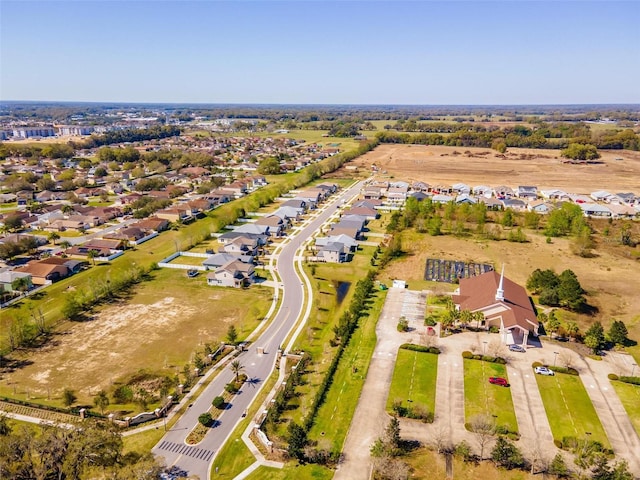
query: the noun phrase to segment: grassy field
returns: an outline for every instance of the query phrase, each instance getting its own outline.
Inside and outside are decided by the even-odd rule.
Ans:
[[[475,415],[486,415],[494,417],[498,426],[504,426],[511,432],[518,433],[518,428],[510,388],[492,384],[488,382],[489,377],[496,376],[508,379],[505,365],[475,360],[464,359],[464,382],[465,404],[465,418],[468,423]]]
[[[589,397],[579,376],[556,373],[556,376],[549,376],[535,375],[553,435],[554,440],[560,440],[564,437],[586,438],[586,432],[590,433],[590,439],[601,442],[605,447],[610,448],[606,435]]]
[[[348,346],[344,352],[339,366],[334,376],[333,382],[327,394],[325,402],[319,410],[315,422],[308,435],[310,440],[317,441],[320,448],[324,448],[337,452],[341,451],[367,375],[370,360],[374,350],[377,338],[375,332],[378,316],[386,297],[386,292],[377,291],[372,299],[368,315],[361,318],[359,326],[353,335]]]
[[[39,350],[14,352],[11,358],[25,363],[23,367],[4,376],[7,381],[0,384],[0,394],[45,403],[60,404],[61,389],[72,388],[78,395],[78,402],[91,402],[91,395],[142,369],[172,376],[188,361],[195,350],[202,350],[204,343],[215,344],[224,339],[228,326],[235,324],[241,340],[255,328],[270,306],[273,292],[269,289],[255,286],[248,291],[207,286],[202,277],[188,279],[181,270],[162,269],[152,272],[153,279],[137,286],[131,294],[112,304],[105,305],[95,310],[87,322],[66,322],[53,336],[53,340]],[[47,389],[50,390],[51,401],[47,400]]]
[[[271,467],[261,466],[246,478],[253,480],[328,480],[332,478],[334,474],[333,470],[318,465],[312,464],[300,465],[302,464],[290,464],[281,469]]]
[[[399,349],[386,407],[388,412],[392,413],[393,402],[400,401],[404,407],[422,407],[428,412],[435,413],[435,397],[437,374],[437,366],[438,356],[433,354],[408,350]]]
[[[640,436],[640,386],[639,386],[618,381],[613,381],[611,382],[627,413],[638,435]]]

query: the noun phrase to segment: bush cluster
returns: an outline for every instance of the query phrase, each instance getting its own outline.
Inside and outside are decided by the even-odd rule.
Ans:
[[[553,366],[551,366],[547,367],[551,370],[555,372],[567,374],[577,376],[579,375],[579,372],[575,369],[571,367]]]
[[[397,416],[420,420],[424,423],[433,423],[434,419],[434,413],[426,410],[423,406],[403,406],[401,401],[394,401],[392,408],[394,412]]]
[[[622,382],[636,385],[640,385],[640,377],[634,376],[633,377],[629,376],[620,376],[619,379]]]
[[[483,361],[491,363],[505,364],[508,362],[504,358],[500,357],[496,357],[487,355],[475,354],[469,351],[464,351],[461,356],[466,359],[470,359]]]
[[[436,347],[429,347],[420,345],[410,344],[403,344],[398,348],[413,351],[428,353],[435,354],[441,354],[440,350]]]
[[[279,421],[281,415],[285,409],[288,402],[295,394],[295,387],[302,383],[302,376],[310,360],[309,355],[304,354],[298,363],[296,369],[293,369],[285,382],[284,388],[280,389],[275,396],[273,404],[269,409],[263,427],[266,430]]]

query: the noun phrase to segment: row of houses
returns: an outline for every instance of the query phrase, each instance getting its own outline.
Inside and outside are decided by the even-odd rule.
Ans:
[[[424,182],[415,182],[411,184],[404,182],[374,181],[365,186],[362,193],[364,198],[370,200],[382,200],[386,206],[398,206],[404,204],[408,198],[416,198],[419,202],[428,198],[433,202],[445,204],[450,202],[471,204],[482,203],[493,210],[511,209],[515,211],[530,211],[545,215],[564,202],[571,202],[580,205],[586,217],[617,218],[629,219],[640,217],[640,198],[631,192],[614,194],[604,191],[596,191],[588,195],[568,193],[558,189],[540,190],[535,186],[519,186],[513,189],[504,185],[493,187],[482,185],[471,187],[460,182],[450,186],[438,185],[432,186]]]
[[[295,223],[299,222],[308,211],[314,209],[329,196],[337,191],[337,184],[321,184],[301,192],[295,192],[295,196],[287,199],[280,204],[279,208],[269,215],[262,216],[253,222],[245,223],[219,236],[218,240],[221,245],[218,252],[203,261],[203,266],[210,271],[207,275],[207,284],[213,286],[244,287],[254,283],[255,275],[254,265],[261,250],[276,238],[286,235],[286,231]]]
[[[334,263],[342,263],[350,260],[352,254],[357,251],[358,243],[363,237],[368,222],[379,217],[379,212],[375,209],[383,203],[379,200],[360,200],[353,204],[350,209],[343,212],[338,222],[332,225],[326,236],[316,238],[315,245],[316,251],[314,256],[309,258],[312,261]]]

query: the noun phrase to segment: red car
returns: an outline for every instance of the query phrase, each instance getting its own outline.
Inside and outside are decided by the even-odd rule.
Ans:
[[[510,386],[509,385],[508,381],[504,378],[500,377],[490,377],[489,379],[489,383],[506,387]]]

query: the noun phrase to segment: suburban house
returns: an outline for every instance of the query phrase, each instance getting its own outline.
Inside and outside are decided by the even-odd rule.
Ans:
[[[471,186],[470,188],[467,184],[461,183],[457,183],[453,185],[452,186],[452,190],[454,193],[463,194],[470,194],[471,192]]]
[[[537,197],[537,187],[533,186],[518,186],[516,190],[516,194],[518,198],[536,199]]]
[[[269,215],[258,218],[255,223],[256,225],[267,226],[269,227],[269,232],[274,236],[278,237],[282,235],[288,223],[288,220],[282,218],[274,215]]]
[[[75,274],[80,272],[87,264],[87,262],[73,259],[69,258],[62,258],[57,256],[54,256],[43,259],[38,262],[44,264],[59,265],[63,265],[67,267],[70,274]]]
[[[252,263],[253,257],[247,255],[243,255],[239,256],[234,254],[226,253],[219,253],[211,256],[204,260],[202,264],[207,270],[211,270],[216,269],[230,262],[235,260],[239,260],[245,263]]]
[[[510,208],[516,211],[523,211],[527,209],[527,204],[522,200],[515,198],[505,198],[501,200],[504,209]]]
[[[541,214],[547,214],[553,209],[553,205],[552,205],[547,202],[543,200],[537,200],[530,202],[527,206],[527,210]]]
[[[219,250],[220,253],[226,253],[236,255],[243,255],[256,256],[258,252],[258,240],[255,238],[251,238],[247,236],[239,236],[230,241],[225,243]]]
[[[299,221],[304,212],[298,208],[286,206],[287,207],[281,207],[272,213],[273,216],[278,216],[284,220],[291,221]]]
[[[153,230],[158,232],[163,231],[167,229],[169,225],[169,220],[163,219],[156,217],[149,217],[149,218],[142,220],[130,225],[130,227],[137,228],[144,230]]]
[[[239,260],[232,260],[207,275],[207,284],[214,286],[226,286],[238,288],[250,285],[254,282],[254,266],[251,264],[242,262]]]
[[[171,222],[177,222],[179,221],[186,222],[193,218],[189,214],[186,209],[173,207],[174,208],[169,208],[156,212],[156,217],[167,220]]]
[[[393,185],[395,186],[390,186],[388,190],[386,196],[389,203],[396,204],[404,204],[407,198],[408,190],[408,185]]]
[[[408,198],[414,198],[419,202],[426,200],[426,199],[431,197],[432,196],[421,191],[415,191],[409,194],[408,193]]]
[[[491,187],[484,185],[473,186],[472,193],[475,195],[489,198],[490,197],[492,196],[492,191]]]
[[[225,245],[235,240],[235,239],[243,237],[249,239],[255,239],[259,245],[266,245],[268,241],[268,236],[260,234],[251,233],[243,232],[232,231],[223,234],[218,237],[218,241],[222,244]]]
[[[594,217],[609,218],[613,216],[613,214],[610,208],[604,205],[597,204],[591,203],[581,203],[580,206],[582,210],[585,217]]]
[[[503,186],[498,186],[494,187],[493,191],[496,198],[501,199],[508,198],[514,196],[514,192],[513,189],[507,186],[501,185]]]
[[[540,193],[541,196],[549,200],[569,200],[569,195],[562,190],[554,189],[548,190],[541,190]]]
[[[332,263],[341,263],[346,261],[348,257],[348,247],[338,242],[331,242],[322,247],[318,252],[316,256],[317,261]]]
[[[455,200],[455,198],[449,195],[441,194],[434,194],[432,197],[432,201],[435,203],[440,203],[445,204]]]
[[[244,233],[249,233],[261,235],[270,236],[271,234],[269,225],[253,223],[246,223],[234,229],[235,232]]]
[[[0,272],[0,292],[10,292],[14,291],[14,282],[25,277],[26,281],[26,285],[27,289],[31,289],[33,285],[31,275],[28,273],[10,270],[4,270]]]
[[[458,288],[453,296],[453,300],[458,310],[467,310],[473,312],[482,312],[485,318],[480,325],[489,328],[498,326],[502,341],[506,344],[521,344],[526,346],[529,334],[538,335],[538,320],[531,301],[524,288],[504,276],[504,268],[502,274],[492,271],[468,278],[461,278]]]
[[[34,285],[43,285],[63,279],[69,275],[69,271],[68,266],[43,263],[38,261],[32,261],[24,265],[13,270],[16,272],[22,272],[30,275]]]
[[[383,195],[382,190],[382,188],[378,186],[367,185],[363,190],[363,195],[365,199],[381,199]]]
[[[463,193],[456,196],[455,201],[456,204],[464,204],[462,203],[470,204],[474,205],[474,204],[478,203],[478,199],[472,196],[471,196],[467,193]]]
[[[344,213],[347,215],[356,215],[364,217],[367,221],[378,219],[379,215],[378,211],[372,206],[366,206],[363,201],[362,203],[353,207]]]
[[[279,205],[282,207],[290,207],[295,208],[299,210],[303,213],[307,210],[309,206],[307,201],[304,199],[298,198],[296,199],[291,199],[284,202]]]
[[[348,251],[353,252],[357,249],[358,243],[355,239],[346,235],[335,235],[337,236],[320,237],[316,238],[315,243],[316,247],[323,247],[330,243],[340,243],[346,247]]]

